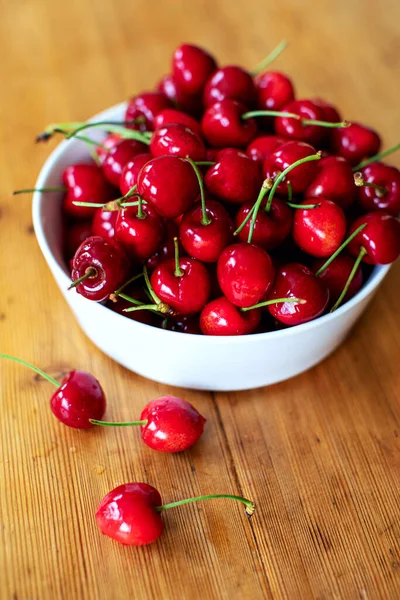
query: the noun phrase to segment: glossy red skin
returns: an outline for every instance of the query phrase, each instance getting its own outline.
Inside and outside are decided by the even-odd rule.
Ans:
[[[69,216],[79,219],[88,219],[92,217],[96,209],[92,207],[83,207],[74,205],[73,201],[96,203],[105,203],[112,199],[115,193],[113,189],[103,175],[101,168],[95,165],[89,164],[77,164],[67,167],[64,171],[62,177],[63,182],[67,189],[63,199],[63,212]]]
[[[210,294],[210,280],[208,272],[205,266],[200,262],[194,259],[188,258],[180,258],[180,266],[184,274],[181,276],[175,276],[175,259],[170,259],[160,264],[153,272],[151,276],[151,284],[157,296],[177,313],[181,315],[190,315],[201,311],[208,299]]]
[[[194,170],[188,161],[175,156],[161,156],[153,159],[146,164],[139,173],[138,180],[138,191],[142,198],[153,205],[161,216],[172,219],[181,215],[187,211],[193,205],[200,193],[198,181]]]
[[[76,251],[83,241],[92,235],[92,221],[78,221],[73,224],[69,228],[66,233],[66,254],[68,259],[72,258]]]
[[[77,370],[73,370],[66,375],[63,379],[61,385],[52,396],[50,402],[51,409],[56,418],[64,424],[70,427],[80,429],[88,429],[92,427],[89,419],[101,420],[106,410],[106,398],[99,382],[91,374],[84,371]]]
[[[231,303],[224,295],[211,301],[204,307],[200,315],[200,326],[201,330],[204,335],[223,336],[246,335],[254,332],[258,326],[261,320],[261,309],[255,309],[244,312],[239,308]]]
[[[333,153],[342,156],[352,165],[356,165],[365,158],[373,156],[379,152],[381,145],[381,140],[379,135],[373,130],[360,124],[352,122],[350,126],[346,128],[340,128],[332,130],[331,137],[331,149]]]
[[[145,153],[148,151],[148,147],[144,144],[136,140],[128,139],[123,139],[112,147],[104,159],[102,164],[102,168],[104,175],[109,182],[116,187],[119,187],[122,170],[128,162],[132,160],[136,155]]]
[[[295,96],[294,88],[291,79],[281,72],[264,72],[257,75],[254,80],[257,92],[257,105],[260,110],[280,110],[289,103],[294,100]]]
[[[301,120],[295,119],[291,117],[276,117],[274,126],[276,134],[291,139],[295,139],[313,144],[317,144],[323,139],[326,134],[326,129],[320,126],[310,125],[303,125]],[[302,119],[325,120],[325,115],[323,109],[311,100],[295,100],[281,108],[283,111],[298,114]]]
[[[174,53],[172,61],[172,73],[175,81],[176,87],[184,93],[190,95],[194,95],[201,94],[208,79],[217,68],[217,64],[213,56],[203,49],[197,46],[189,44],[183,44],[178,47]]]
[[[257,125],[255,119],[251,118],[243,121],[241,117],[247,110],[246,106],[234,100],[226,99],[211,106],[205,111],[202,120],[202,126],[203,134],[210,145],[214,147],[222,148],[227,147],[244,148],[256,137],[257,131]]]
[[[163,221],[154,208],[150,205],[143,205],[142,209],[144,214],[144,218],[138,218],[138,206],[129,207],[118,211],[115,227],[115,238],[126,250],[130,256],[139,261],[147,260],[156,252],[163,238],[164,232]]]
[[[115,234],[115,224],[117,216],[117,211],[105,211],[101,208],[98,208],[94,214],[92,222],[92,235],[101,237],[106,239],[110,239],[114,238]]]
[[[84,297],[94,301],[99,302],[106,300],[110,294],[120,287],[128,277],[130,262],[124,250],[115,240],[111,239],[107,240],[99,236],[92,236],[84,241],[75,253],[72,263],[72,268],[71,277],[73,281],[83,276],[88,268],[93,267],[98,271],[96,276],[85,280],[76,287],[76,291]]]
[[[319,207],[311,209],[296,209],[294,213],[292,232],[293,238],[295,242],[302,250],[315,257],[329,257],[337,250],[343,241],[345,236],[347,227],[346,218],[344,213],[340,206],[330,200],[322,198],[318,198]],[[311,200],[307,199],[299,203],[303,205],[309,204]]]
[[[130,125],[130,128],[142,131],[153,131],[155,128],[155,116],[163,110],[172,106],[170,100],[163,94],[159,92],[145,92],[132,98],[129,102],[126,110],[125,119],[127,121],[138,119],[138,117],[143,118],[143,122]]]
[[[279,303],[270,305],[267,307],[270,313],[276,320],[289,326],[299,325],[319,317],[327,308],[329,301],[329,291],[324,281],[315,277],[312,271],[305,266],[298,263],[290,263],[278,269],[276,273],[275,283],[271,293],[268,299],[295,297],[307,301],[303,304],[297,303]]]
[[[374,211],[358,217],[353,223],[348,233],[349,236],[359,227],[363,224],[368,223],[366,227],[351,241],[347,247],[348,253],[355,257],[359,256],[360,248],[364,247],[367,253],[363,258],[363,261],[369,264],[378,265],[390,264],[396,260],[400,254],[400,220],[387,212],[381,211]]]
[[[246,107],[251,108],[255,105],[256,97],[256,89],[252,77],[248,71],[238,66],[226,66],[217,70],[207,82],[204,89],[203,98],[203,103],[206,109],[217,102],[227,99],[235,100],[245,105]]]
[[[142,167],[153,158],[151,153],[145,153],[141,154],[138,154],[130,161],[125,165],[121,173],[119,187],[120,187],[121,195],[125,195],[131,190],[133,186],[137,184],[138,175]]]
[[[154,270],[158,265],[166,260],[174,257],[174,238],[179,236],[179,227],[174,221],[167,219],[164,222],[164,233],[163,238],[156,252],[147,260],[146,265],[149,271]],[[179,239],[178,240],[180,257],[183,253],[183,249]]]
[[[169,108],[162,111],[156,116],[155,121],[155,129],[159,129],[163,127],[168,124],[179,124],[189,128],[194,133],[201,138],[202,134],[201,124],[194,118],[185,112],[174,109]]]
[[[200,203],[195,204],[188,212],[184,214],[179,229],[179,237],[183,247],[188,255],[207,263],[211,263],[216,262],[223,249],[231,242],[233,234],[233,223],[224,207],[219,202],[212,200],[207,200],[206,205],[206,210],[207,216],[211,219],[211,223],[207,225],[202,224],[203,217],[202,208]]]
[[[355,259],[344,254],[340,254],[324,270],[318,277],[327,284],[330,294],[330,304],[333,305],[339,298],[345,286],[352,269],[354,265]],[[358,268],[346,294],[343,301],[347,301],[357,293],[361,287],[363,282],[363,276],[361,267]],[[316,259],[312,264],[312,270],[315,274],[326,261],[323,259]]]
[[[154,508],[162,505],[161,496],[155,488],[145,483],[135,483],[122,484],[112,490],[103,498],[96,512],[96,521],[103,534],[122,544],[132,546],[141,546],[153,543],[161,536],[164,526],[160,513],[155,511]]]
[[[148,325],[157,325],[162,322],[161,318],[154,315],[152,311],[144,310],[129,312],[123,312],[127,308],[131,308],[134,304],[122,298],[117,298],[119,299],[115,302],[108,300],[106,306],[111,310],[129,319]],[[123,293],[148,305],[148,299],[143,290],[135,286],[129,286],[123,290]]]
[[[395,216],[400,215],[400,171],[395,167],[378,162],[375,162],[364,168],[362,171],[365,182],[372,183],[386,188],[386,192],[382,197],[378,194],[376,188],[366,186],[357,188],[358,204],[366,211],[383,210]]]
[[[207,189],[214,196],[229,203],[240,204],[252,201],[254,202],[258,195],[262,182],[262,174],[258,163],[252,160],[244,153],[235,149],[228,148],[218,153],[216,164],[208,169],[204,179]]]
[[[217,273],[218,281],[222,291],[229,301],[236,306],[243,307],[249,307],[258,303],[264,299],[273,284],[274,278],[274,268],[271,259],[265,250],[248,242],[233,244],[224,249],[218,260],[217,269]]]
[[[252,241],[254,245],[259,246],[265,250],[270,251],[280,246],[290,233],[292,225],[292,211],[285,202],[275,197],[272,202],[270,210],[268,213],[264,210],[266,202],[262,204],[256,218]],[[236,229],[239,227],[253,207],[253,203],[247,203],[242,205],[236,215],[235,222]],[[247,241],[250,229],[250,220],[243,228],[238,235],[239,240],[243,242]]]
[[[159,156],[170,155],[185,158],[188,156],[195,161],[201,161],[205,159],[206,150],[203,142],[201,138],[189,128],[181,124],[170,123],[161,128],[156,130],[151,138],[150,147],[151,152],[155,157]]]
[[[264,177],[275,179],[278,173],[283,171],[296,161],[316,153],[315,148],[308,143],[297,141],[289,141],[281,145],[264,161],[263,169]],[[288,174],[287,179],[291,183],[293,194],[299,194],[303,192],[315,177],[317,170],[317,163],[320,162],[316,160],[304,163],[295,168]],[[287,181],[283,180],[277,187],[276,194],[285,196],[286,198],[288,194]]]
[[[170,317],[166,319],[164,323],[160,325],[164,329],[181,333],[201,335],[202,333],[200,329],[199,320],[198,316],[191,316],[187,317]]]
[[[321,108],[324,114],[324,120],[333,123],[337,123],[343,120],[339,112],[335,106],[328,102],[319,98],[315,98],[311,100],[315,104],[320,108]]]
[[[356,190],[354,182],[353,172],[351,166],[343,157],[335,156],[327,156],[317,162],[317,169],[316,176],[304,192],[305,197],[310,198],[327,198],[335,202],[344,209],[348,209],[353,204]]]
[[[121,139],[120,134],[114,133],[109,133],[101,142],[101,146],[96,147],[96,152],[102,162],[105,157],[110,149],[116,145]]]
[[[141,435],[142,439],[146,445],[155,450],[163,452],[173,453],[185,451],[194,445],[201,438],[206,420],[190,403],[180,398],[169,395],[166,395],[149,402],[144,408],[139,419],[149,421],[146,425],[141,426]]]
[[[171,101],[175,108],[176,108],[192,115],[200,115],[203,109],[202,102],[202,94],[194,95],[185,94],[181,89],[177,89],[176,83],[174,77],[171,75],[165,75],[160,81],[157,86],[157,90],[167,97]]]
[[[252,160],[257,161],[262,164],[269,155],[273,152],[281,145],[287,141],[285,138],[273,135],[266,135],[264,136],[260,136],[256,138],[250,143],[246,149],[246,153]]]

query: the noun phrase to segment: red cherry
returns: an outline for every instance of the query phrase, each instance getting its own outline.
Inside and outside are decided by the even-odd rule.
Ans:
[[[311,100],[315,105],[322,109],[324,117],[323,120],[328,122],[335,123],[340,122],[343,120],[337,108],[332,104],[320,98],[316,98]]]
[[[214,72],[204,88],[203,99],[204,106],[207,108],[218,102],[228,99],[235,100],[250,108],[255,104],[256,94],[256,89],[252,77],[249,72],[238,66],[225,66]]]
[[[176,49],[173,56],[172,65],[172,70],[176,86],[186,94],[193,96],[202,93],[204,87],[207,81],[217,67],[215,59],[205,50],[197,46],[189,44],[183,44]]]
[[[356,165],[365,158],[373,156],[379,152],[381,145],[381,139],[377,132],[363,125],[353,122],[349,127],[336,129],[332,131],[331,138],[331,146],[333,153],[342,156],[352,165]]]
[[[197,204],[192,207],[188,212],[183,215],[179,230],[179,236],[183,247],[190,256],[207,263],[216,262],[223,249],[228,245],[232,238],[233,230],[233,224],[228,214],[224,208],[220,203],[213,200],[207,200],[206,205],[206,213],[209,223],[204,223],[204,217],[201,205]]]
[[[200,335],[202,334],[199,324],[199,317],[195,316],[183,317],[179,316],[173,317],[174,316],[165,319],[165,321],[160,325],[164,329],[181,333]]]
[[[202,131],[200,123],[195,119],[189,115],[185,112],[174,109],[169,108],[162,111],[156,116],[155,121],[155,129],[159,129],[169,124],[179,124],[189,128],[191,131],[201,138],[202,136]]]
[[[252,239],[252,243],[268,251],[272,250],[280,246],[289,235],[292,227],[292,212],[286,203],[274,197],[269,212],[265,211],[266,200],[262,203],[256,218]],[[235,224],[238,229],[254,206],[254,203],[246,203],[240,207],[235,219]],[[239,239],[244,242],[247,241],[250,229],[250,220],[241,230],[238,234]]]
[[[317,162],[316,171],[316,176],[304,192],[305,198],[327,198],[335,202],[344,209],[348,209],[352,205],[355,195],[355,188],[352,167],[344,158],[337,156],[327,156]]]
[[[284,116],[275,118],[275,133],[284,137],[298,140],[314,144],[318,144],[326,134],[326,130],[323,127],[314,125],[306,125],[302,123],[302,119],[323,121],[325,120],[325,115],[323,109],[311,100],[294,100],[282,108],[283,111],[293,113],[298,115],[302,118],[298,119]]]
[[[203,110],[201,94],[197,95],[193,95],[185,94],[182,90],[177,88],[175,80],[172,75],[166,75],[159,81],[157,88],[159,92],[160,92],[170,100],[176,108],[192,115],[199,115]]]
[[[204,306],[200,316],[200,328],[204,335],[222,336],[243,335],[253,333],[260,323],[261,317],[261,309],[255,309],[245,312],[230,302],[225,296],[213,300]]]
[[[73,370],[64,377],[58,390],[52,395],[50,403],[52,412],[58,420],[70,427],[80,429],[89,429],[92,425],[89,419],[102,419],[106,408],[106,401],[104,393],[99,382],[90,374],[84,371],[77,370]]]
[[[115,225],[115,238],[127,251],[133,258],[140,261],[148,259],[156,252],[160,244],[164,234],[163,222],[155,210],[151,205],[142,206],[138,205],[122,209],[118,213]]]
[[[272,304],[268,306],[268,310],[273,317],[280,322],[290,326],[301,324],[314,319],[321,315],[325,310],[329,301],[329,291],[324,281],[318,278],[305,266],[298,263],[290,263],[278,269],[276,273],[275,283],[268,299],[293,297],[302,299],[305,303],[290,302]]]
[[[154,130],[155,126],[155,116],[163,110],[171,107],[171,102],[161,92],[145,92],[132,98],[129,102],[126,110],[125,119],[127,121],[137,120],[138,122],[130,126],[131,128],[142,131]]]
[[[92,207],[76,206],[72,202],[105,203],[113,198],[114,191],[104,176],[101,169],[95,165],[85,164],[76,164],[68,167],[64,170],[62,178],[67,190],[63,200],[63,209],[64,213],[75,218],[86,219],[92,217],[96,209]]]
[[[102,237],[108,239],[114,238],[115,232],[115,224],[117,216],[117,211],[106,211],[101,208],[97,208],[94,215],[92,223],[92,235]]]
[[[151,271],[158,267],[160,263],[164,262],[166,260],[174,257],[174,238],[178,236],[179,231],[178,226],[174,221],[169,220],[165,220],[164,225],[164,235],[162,240],[155,254],[148,259],[146,263],[147,268]],[[182,250],[180,247],[180,251]]]
[[[183,158],[189,157],[196,161],[201,161],[205,159],[205,147],[201,138],[190,129],[182,124],[170,123],[155,131],[151,139],[150,146],[151,153],[155,156],[171,155]]]
[[[279,172],[282,172],[295,162],[316,153],[315,149],[309,144],[298,141],[288,141],[277,148],[264,162],[263,170],[265,178],[270,178],[274,180]],[[317,170],[316,161],[310,161],[302,164],[292,170],[287,178],[290,182],[294,194],[302,193],[315,177]],[[288,195],[287,181],[283,180],[279,185],[276,194],[286,196]]]
[[[234,100],[227,99],[210,106],[204,113],[202,121],[202,129],[205,137],[210,145],[216,147],[233,147],[244,148],[255,138],[257,131],[257,126],[255,120],[251,118],[242,120],[242,116],[246,111],[246,107],[242,104]]]
[[[148,162],[141,170],[138,177],[138,192],[144,200],[152,204],[160,215],[169,218],[175,218],[187,211],[195,201],[199,195],[199,184],[195,173],[189,162],[181,158],[174,156],[160,156]]]
[[[121,139],[120,134],[116,133],[109,133],[102,141],[100,146],[96,147],[96,152],[101,162],[102,162],[105,157],[110,149],[116,145]]]
[[[362,260],[368,264],[381,265],[388,264],[394,262],[400,254],[400,220],[392,215],[383,211],[374,211],[358,217],[353,223],[349,231],[349,236],[359,227],[366,223],[366,227],[356,235],[354,239],[348,245],[348,251],[351,255],[357,257],[360,253],[362,247],[366,252]]]
[[[103,173],[107,180],[115,186],[119,187],[122,170],[128,162],[133,160],[136,155],[146,153],[148,149],[146,145],[136,140],[130,139],[123,139],[112,147],[104,159],[102,165]]]
[[[340,206],[329,200],[322,198],[318,198],[318,207],[310,209],[297,209],[294,214],[292,234],[295,242],[302,250],[315,257],[327,257],[333,254],[339,247],[344,239],[346,233],[347,225],[345,216]],[[304,205],[310,204],[310,201],[306,199],[299,204]]]
[[[378,209],[386,211],[394,216],[398,216],[400,212],[400,171],[395,167],[384,164],[385,163],[376,162],[369,165],[362,170],[363,180],[367,185],[358,188],[357,192],[358,198],[358,202],[365,211],[372,211]]]
[[[259,247],[248,243],[237,243],[229,246],[223,250],[218,260],[217,269],[218,282],[224,294],[233,305],[246,308],[254,305],[260,302],[267,294],[274,280],[274,268],[271,260],[266,251]]]
[[[295,96],[294,88],[291,79],[284,74],[279,72],[265,72],[256,76],[254,80],[257,94],[257,105],[260,110],[274,110],[279,111],[293,100]],[[274,120],[270,117],[264,117],[261,122],[268,127]]]
[[[339,255],[317,276],[326,283],[330,293],[330,303],[333,304],[338,300],[346,284],[354,265],[354,258],[344,255]],[[363,279],[362,270],[358,266],[355,276],[352,280],[349,288],[343,300],[346,301],[355,295],[362,286]],[[313,262],[312,267],[313,272],[316,273],[324,264],[326,260],[318,259]]]
[[[92,235],[92,221],[78,221],[73,224],[67,231],[66,236],[66,255],[68,260],[73,257],[77,249],[81,244],[85,240]]]
[[[262,181],[261,171],[258,164],[250,159],[246,154],[235,149],[226,148],[218,153],[216,164],[207,171],[205,178],[205,183],[210,193],[222,200],[237,204],[241,204],[245,202],[254,201],[260,188]]]
[[[71,277],[78,293],[91,300],[98,302],[105,300],[126,280],[129,270],[129,261],[125,252],[121,246],[112,239],[107,240],[97,236],[93,236],[86,239],[77,250],[72,261],[72,270]],[[81,280],[80,284],[76,280]]]
[[[137,183],[138,175],[142,167],[149,162],[152,158],[152,154],[148,153],[144,153],[142,154],[138,154],[130,161],[125,165],[123,169],[120,177],[120,181],[119,185],[121,193],[124,197]]]
[[[253,160],[258,162],[263,163],[268,156],[273,152],[281,145],[287,141],[287,140],[282,137],[277,136],[273,135],[267,135],[265,136],[260,136],[254,139],[248,146],[246,150],[246,154]]]

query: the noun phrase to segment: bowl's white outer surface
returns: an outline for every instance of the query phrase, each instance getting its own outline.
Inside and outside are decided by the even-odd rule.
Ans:
[[[244,336],[224,337],[199,336],[168,331],[144,325],[128,319],[100,305],[87,300],[73,290],[67,291],[70,280],[63,260],[60,239],[61,224],[60,195],[55,193],[43,194],[36,192],[33,198],[33,222],[39,245],[58,285],[84,332],[103,352],[127,368],[143,376],[166,384],[183,387],[219,391],[250,389],[279,382],[301,373],[321,361],[338,347],[367,306],[389,269],[387,266],[375,268],[369,280],[356,296],[335,312],[303,325],[279,331]],[[87,160],[88,154],[83,142],[72,140],[62,142],[50,156],[41,170],[36,187],[60,185],[62,170],[71,163]],[[95,120],[123,120],[125,104],[111,108],[96,116]],[[94,139],[101,140],[102,134],[97,130],[89,130]]]

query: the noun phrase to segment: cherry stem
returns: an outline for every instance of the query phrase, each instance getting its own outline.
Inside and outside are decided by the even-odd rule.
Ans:
[[[312,209],[319,208],[320,206],[320,204],[308,204],[302,205],[289,202],[287,202],[287,205],[292,208],[295,209]]]
[[[94,123],[80,122],[59,123],[50,125],[40,134],[36,138],[36,142],[47,141],[56,133],[60,133],[66,136],[68,139],[77,135],[80,131],[94,127],[101,127],[106,129],[110,132],[113,132],[110,128],[120,127],[124,132],[127,128],[122,125],[132,125],[138,120],[125,122],[117,121],[107,121]],[[99,145],[99,144],[93,140],[82,136],[78,139]]]
[[[168,304],[161,301],[155,304],[143,304],[136,306],[124,309],[123,312],[133,312],[141,310],[149,310],[164,314],[173,314],[173,312]]]
[[[102,421],[93,419],[89,419],[89,422],[94,425],[96,425],[108,427],[115,427],[136,426],[145,426],[148,422],[148,420],[142,420],[130,422],[114,422]]]
[[[4,359],[8,359],[23,365],[29,368],[38,374],[58,388],[61,384],[55,379],[37,367],[26,361],[22,359],[15,357],[11,355],[4,354],[0,354],[0,358]]]
[[[284,51],[288,44],[287,40],[282,40],[275,49],[274,49],[252,70],[251,75],[254,76],[265,70],[266,67],[272,62]]]
[[[144,273],[139,273],[128,280],[117,289],[114,293],[115,295],[119,295],[123,290],[124,289],[132,283],[144,276]]]
[[[113,293],[117,296],[135,305],[140,306],[144,305],[144,303],[136,299],[135,299],[128,295],[121,292],[117,293]],[[110,295],[110,299],[113,301],[111,297],[114,295]]]
[[[338,122],[334,123],[326,121],[309,119],[303,119],[299,114],[284,111],[262,110],[257,110],[253,111],[249,111],[243,114],[242,114],[241,118],[245,120],[249,118],[264,116],[284,117],[291,118],[301,121],[302,126],[310,126],[308,125],[319,126],[329,128],[346,128],[350,126],[350,123],[347,121]]]
[[[341,245],[318,270],[315,274],[316,277],[320,276],[325,269],[329,266],[342,251],[362,230],[366,227],[367,223],[364,223],[355,230]]]
[[[209,499],[223,498],[235,500],[240,502],[245,505],[245,515],[249,518],[253,515],[255,510],[255,506],[254,502],[242,497],[234,495],[226,494],[215,494],[211,495],[205,495],[186,499],[162,505],[154,508],[158,512],[164,511],[172,508],[186,504]]]
[[[88,267],[86,270],[85,274],[76,280],[72,282],[68,289],[69,290],[76,287],[81,283],[87,279],[96,277],[98,274],[97,269],[94,267]]]
[[[161,299],[157,296],[152,287],[149,278],[148,274],[147,267],[143,267],[143,273],[146,285],[151,297],[157,305],[161,303]]]
[[[65,187],[61,186],[55,186],[57,187],[39,188],[30,188],[17,190],[13,191],[13,195],[17,195],[21,194],[39,192],[41,193],[46,192],[66,192],[67,190]]]
[[[196,175],[199,184],[201,201],[202,210],[202,214],[201,225],[206,226],[212,223],[212,219],[207,215],[204,190],[204,185],[201,173],[196,164],[189,156],[186,156],[186,159],[192,167]]]
[[[116,133],[120,135],[122,139],[134,139],[139,141],[147,145],[151,144],[150,143],[150,139],[152,134],[149,132],[141,132],[118,125],[109,125],[106,123],[89,123],[85,124],[85,129],[90,128],[102,128],[107,130],[107,132]],[[68,133],[67,138],[68,140],[76,136],[74,135],[82,130],[82,126],[81,126],[75,130]]]
[[[173,242],[174,240],[174,245],[175,265],[175,269],[174,273],[175,277],[181,277],[185,274],[181,268],[180,264],[179,251],[179,247],[178,238],[174,236]]]
[[[143,200],[139,194],[138,198],[138,202],[137,204],[138,208],[137,213],[137,218],[142,220],[146,218],[147,214],[143,211],[142,202],[143,204]],[[131,204],[136,204],[134,203],[128,203]]]
[[[288,197],[287,202],[290,206],[290,204],[292,201],[293,195],[293,191],[292,186],[289,180],[287,183]]]
[[[369,187],[373,188],[377,190],[377,195],[378,197],[382,197],[387,193],[387,189],[385,186],[373,183],[374,182],[366,182],[364,178],[363,173],[359,171],[358,171],[354,173],[354,182],[357,187]]]
[[[271,305],[281,303],[293,303],[304,304],[307,302],[303,299],[302,299],[295,297],[290,297],[288,298],[280,298],[268,300],[248,307],[241,308],[241,311],[246,312],[253,309],[260,308]]]
[[[197,161],[194,163],[198,166],[212,166],[216,164],[216,162],[214,161]]]
[[[363,258],[367,252],[365,248],[361,246],[360,252],[355,262],[348,278],[342,292],[334,305],[330,311],[330,312],[334,312],[338,308],[342,302],[349,288],[359,266]]]
[[[236,230],[233,235],[235,236],[239,234],[250,219],[254,211],[256,205],[259,200],[262,201],[265,196],[272,186],[272,179],[268,178],[264,180],[261,188],[256,202],[250,210],[246,217],[241,224]],[[249,240],[249,244],[252,239]]]
[[[364,160],[354,167],[353,168],[353,172],[358,171],[368,165],[374,162],[379,161],[389,155],[399,150],[400,150],[400,143],[394,146],[371,157]]]
[[[93,123],[85,123],[81,124],[77,127],[74,127],[73,130],[68,133],[66,137],[68,139],[71,137],[75,137],[75,135],[82,131],[93,127],[110,126],[115,126],[127,128],[130,125],[136,124],[136,123],[140,121],[132,120],[130,121],[108,121]],[[142,120],[139,122],[144,122]]]

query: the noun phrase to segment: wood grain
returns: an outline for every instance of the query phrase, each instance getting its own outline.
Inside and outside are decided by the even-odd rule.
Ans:
[[[264,389],[236,394],[183,393],[209,419],[203,441],[182,456],[162,456],[146,448],[135,431],[108,430],[80,432],[61,427],[48,410],[49,385],[15,364],[1,363],[0,476],[0,598],[5,600],[240,599],[396,599],[400,597],[400,368],[400,328],[397,303],[400,293],[399,264],[393,268],[372,305],[343,347],[317,368],[290,381]],[[29,198],[11,198],[11,189],[32,185],[50,148],[33,146],[33,136],[49,122],[84,119],[142,89],[151,89],[158,77],[169,70],[169,56],[182,39],[206,45],[224,62],[253,66],[284,37],[291,45],[276,65],[294,76],[299,96],[324,96],[340,105],[346,118],[369,122],[382,132],[387,147],[397,142],[400,125],[398,102],[400,67],[400,6],[396,0],[365,0],[254,2],[179,0],[150,3],[143,0],[70,0],[62,3],[49,0],[0,0],[0,241],[0,350],[31,360],[57,377],[75,365],[93,372],[101,379],[109,397],[109,418],[136,418],[144,403],[160,394],[179,391],[142,379],[110,361],[84,337],[55,286],[32,234]],[[128,480],[142,480],[157,485],[166,501],[200,493],[221,492],[241,493],[257,501],[257,515],[248,523],[239,507],[220,500],[168,511],[164,536],[154,546],[140,549],[121,547],[100,536],[93,517],[98,502],[109,489]]]

